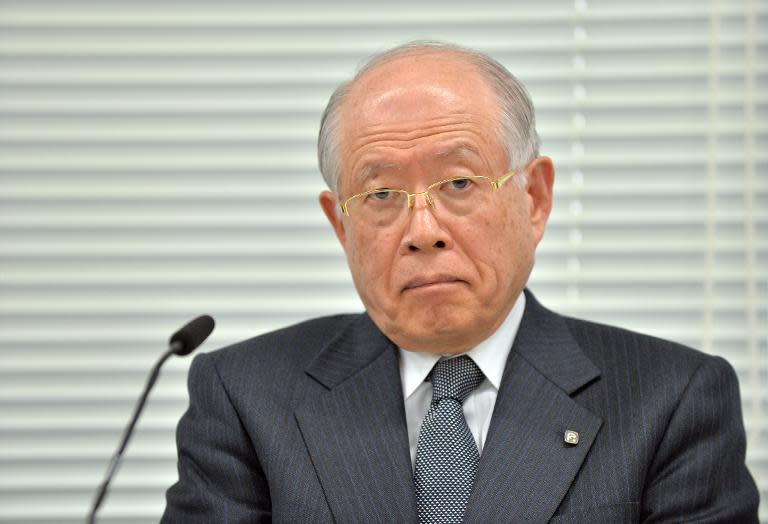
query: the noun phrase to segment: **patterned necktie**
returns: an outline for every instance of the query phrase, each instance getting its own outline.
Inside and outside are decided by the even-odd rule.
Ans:
[[[463,356],[439,361],[430,373],[433,390],[432,401],[421,426],[417,448],[414,479],[420,523],[461,523],[472,488],[479,460],[479,453],[474,439],[465,419],[462,406],[465,399],[484,379],[483,373],[469,357]]]

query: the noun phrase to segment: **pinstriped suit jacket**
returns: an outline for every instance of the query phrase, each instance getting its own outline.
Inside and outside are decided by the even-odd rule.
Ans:
[[[756,522],[758,498],[756,486],[744,464],[745,440],[736,375],[725,361],[667,341],[565,317],[544,309],[528,291],[526,310],[506,366],[465,522]],[[365,314],[316,319],[195,358],[189,374],[190,406],[178,425],[179,481],[167,491],[167,507],[162,522],[416,522],[416,507],[396,349]],[[567,445],[562,438],[566,429],[580,432],[578,445]]]

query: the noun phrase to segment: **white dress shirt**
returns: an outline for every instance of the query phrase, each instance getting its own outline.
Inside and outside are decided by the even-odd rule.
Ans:
[[[487,339],[463,354],[471,357],[486,377],[483,382],[468,396],[463,405],[464,414],[480,453],[482,453],[505,365],[520,324],[525,306],[525,295],[521,293],[507,317],[497,330]],[[460,355],[442,356],[430,353],[410,351],[399,347],[399,366],[405,404],[405,411],[412,465],[415,465],[416,452],[421,423],[431,403],[432,395],[432,384],[425,379],[437,361],[444,358],[453,358]]]

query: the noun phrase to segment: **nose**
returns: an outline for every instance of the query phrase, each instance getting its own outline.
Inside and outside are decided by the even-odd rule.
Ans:
[[[435,216],[435,207],[428,202],[426,192],[423,198],[416,198],[412,207],[408,212],[408,224],[401,241],[400,250],[402,254],[421,252],[428,252],[449,249],[452,245],[452,240],[449,233]]]

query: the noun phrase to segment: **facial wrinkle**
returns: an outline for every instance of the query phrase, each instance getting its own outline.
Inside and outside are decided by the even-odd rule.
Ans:
[[[424,140],[439,136],[440,140],[453,141],[455,145],[449,143],[431,157],[438,161],[453,156],[459,157],[472,163],[479,161],[491,173],[491,159],[483,157],[475,148],[482,145],[486,142],[474,126],[452,126],[437,133],[433,129],[428,132],[410,133],[407,140],[400,137],[395,138],[393,133],[374,135],[361,140],[355,145],[357,151],[373,147],[380,148],[395,148],[402,151],[410,150],[421,145]],[[362,163],[362,168],[353,167],[352,171],[356,180],[364,180],[374,173],[374,166],[400,167],[409,161],[403,159],[393,162],[383,162],[376,154],[372,160],[369,154],[363,154],[356,164]],[[471,146],[473,140],[477,141],[477,146]]]
[[[391,125],[385,130],[372,130],[362,133],[360,137],[352,146],[356,149],[362,148],[370,144],[378,142],[383,142],[387,144],[393,144],[414,142],[420,139],[448,133],[466,131],[474,133],[477,126],[470,123],[462,122],[429,127],[422,127],[415,129],[402,128],[398,129],[393,129]],[[408,147],[404,145],[400,147]]]

